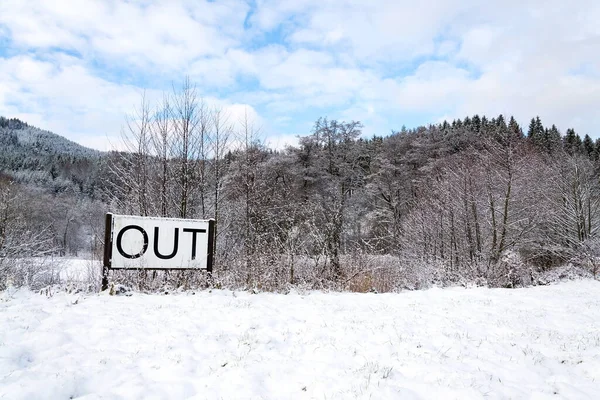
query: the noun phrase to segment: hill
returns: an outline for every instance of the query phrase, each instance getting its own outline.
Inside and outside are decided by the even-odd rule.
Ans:
[[[21,183],[29,183],[49,189],[54,192],[61,192],[67,190],[72,190],[93,196],[97,183],[96,178],[100,162],[105,153],[83,146],[54,133],[31,126],[19,119],[0,117],[0,171]]]

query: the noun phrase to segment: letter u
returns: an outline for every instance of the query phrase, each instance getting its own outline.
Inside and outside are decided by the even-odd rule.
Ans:
[[[178,250],[179,229],[175,227],[174,238],[173,252],[169,255],[162,255],[158,249],[159,237],[159,227],[154,227],[154,242],[153,246],[154,252],[157,257],[161,259],[169,259],[173,258],[177,254]]]

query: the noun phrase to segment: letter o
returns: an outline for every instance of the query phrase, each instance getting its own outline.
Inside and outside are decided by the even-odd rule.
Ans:
[[[146,251],[148,247],[149,239],[148,241],[148,236],[146,232],[142,227],[135,225],[129,225],[120,230],[117,236],[116,243],[118,252],[125,258],[132,259],[136,259],[142,256]],[[122,237],[125,232],[132,229],[140,232],[143,236],[144,243],[142,249],[139,253],[131,255],[132,254],[128,254],[123,250],[121,240],[122,242]]]

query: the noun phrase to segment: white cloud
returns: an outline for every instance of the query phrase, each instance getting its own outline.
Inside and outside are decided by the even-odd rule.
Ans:
[[[163,95],[162,91],[150,90],[144,91],[132,86],[111,83],[91,75],[74,57],[61,56],[60,62],[43,61],[27,56],[19,56],[0,62],[0,82],[13,82],[12,86],[4,90],[4,85],[0,85],[0,113],[20,118],[32,124],[61,134],[84,145],[104,150],[120,148],[120,133],[127,114],[131,114],[144,96],[151,107],[156,106]],[[232,126],[239,128],[239,124],[246,116],[249,123],[258,128],[265,123],[252,106],[212,97],[201,97],[209,109],[219,108]],[[23,107],[30,111],[24,112],[18,111]]]
[[[220,54],[229,47],[236,45],[243,32],[243,20],[249,6],[244,2],[231,0],[223,2],[197,1],[193,2],[170,2],[82,0],[75,2],[65,0],[49,2],[35,1],[5,0],[0,7],[0,23],[9,27],[13,44],[25,49],[37,49],[60,48],[78,52],[86,57],[108,60],[143,68],[149,64],[163,70],[177,70],[196,58]]]
[[[454,118],[474,114],[514,114],[522,124],[537,114],[547,123],[556,123],[563,131],[572,125],[581,133],[600,137],[600,118],[596,109],[600,99],[600,3],[594,0],[562,1],[513,0],[482,2],[472,0],[420,1],[298,0],[150,1],[85,0],[77,1],[3,0],[0,4],[0,32],[11,49],[0,61],[0,114],[23,116],[45,128],[97,146],[101,137],[118,131],[124,116],[138,101],[143,88],[155,97],[188,74],[208,99],[229,108],[236,119],[242,110],[249,110],[264,134],[281,142],[293,141],[293,134],[310,132],[309,118],[327,115],[333,118],[360,119],[365,123],[365,132],[384,134],[399,127],[401,117],[427,123],[444,116]]]
[[[19,117],[30,123],[64,135],[83,144],[97,143],[97,137],[117,135],[125,115],[138,101],[141,92],[138,88],[110,83],[92,75],[76,59],[66,56],[60,56],[56,59],[45,61],[24,55],[0,60],[0,82],[12,82],[5,95],[0,95],[0,114]]]

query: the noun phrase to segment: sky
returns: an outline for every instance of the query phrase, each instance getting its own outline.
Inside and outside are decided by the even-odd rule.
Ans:
[[[470,115],[513,115],[525,128],[532,117],[539,115],[545,125],[555,123],[562,132],[571,127],[582,135],[600,136],[600,0],[488,0],[355,1],[351,0],[166,0],[1,0],[0,5],[0,116],[16,117],[90,147],[106,150],[111,149],[129,114],[139,105],[143,93],[152,104],[189,77],[207,103],[224,109],[235,122],[248,115],[266,143],[275,148],[295,143],[297,135],[307,135],[319,117],[364,123],[364,135],[386,135],[393,131]]]

